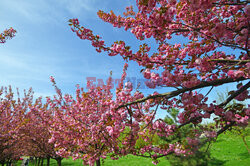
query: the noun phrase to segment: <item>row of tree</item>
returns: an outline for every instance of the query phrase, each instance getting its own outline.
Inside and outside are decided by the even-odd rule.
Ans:
[[[107,46],[99,35],[94,35],[92,31],[79,25],[78,19],[71,19],[70,23],[72,30],[79,38],[89,40],[98,52],[105,52],[110,56],[121,55],[123,59],[137,62],[143,68],[142,72],[144,77],[148,79],[147,86],[153,89],[159,86],[164,87],[171,87],[176,90],[163,93],[156,92],[146,97],[129,82],[125,83],[127,64],[124,65],[121,81],[114,94],[110,91],[113,87],[111,76],[105,85],[98,87],[89,84],[90,89],[86,91],[78,86],[76,90],[76,96],[62,94],[52,76],[51,81],[56,90],[56,95],[52,97],[47,97],[44,103],[40,97],[33,102],[31,90],[21,98],[14,98],[11,88],[1,89],[0,112],[1,131],[0,136],[0,152],[2,161],[24,155],[56,159],[60,165],[62,158],[71,156],[75,159],[82,158],[83,164],[100,165],[100,159],[109,156],[114,159],[130,154],[152,158],[153,162],[157,164],[158,158],[174,154],[178,156],[187,156],[196,153],[199,148],[219,135],[234,126],[247,126],[250,114],[250,109],[239,103],[229,107],[228,103],[234,99],[243,101],[249,98],[248,91],[249,86],[250,60],[249,49],[250,9],[247,1],[235,0],[175,0],[137,0],[137,8],[135,12],[132,6],[127,8],[123,15],[115,15],[112,10],[109,14],[99,10],[98,16],[103,20],[119,28],[123,27],[135,35],[136,39],[144,42],[136,52],[123,41],[114,42],[111,46]],[[228,83],[237,83],[237,88],[229,93],[229,97],[219,104],[215,102],[209,103],[208,95],[214,88]],[[175,123],[154,118],[157,111],[174,111],[173,107],[180,111],[174,120],[179,122]],[[178,43],[173,45],[166,42],[174,36],[181,36],[188,39],[187,43]],[[213,119],[217,124],[213,127],[205,127],[199,124],[205,119],[209,119],[216,115]],[[152,50],[145,38],[155,39],[157,50]],[[221,51],[222,48],[238,50],[236,54]],[[211,88],[206,95],[196,91],[203,88]],[[197,126],[184,133],[182,129],[191,124]],[[156,136],[166,139],[156,143],[154,139]]]

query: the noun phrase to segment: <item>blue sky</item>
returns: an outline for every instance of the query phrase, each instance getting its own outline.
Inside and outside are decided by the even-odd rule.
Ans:
[[[49,76],[54,76],[58,85],[64,93],[73,94],[77,83],[86,88],[86,77],[95,77],[98,79],[107,79],[112,69],[114,79],[119,79],[122,73],[124,62],[120,56],[110,57],[104,53],[98,54],[88,41],[80,40],[70,29],[68,25],[68,20],[72,18],[78,18],[81,24],[87,28],[92,29],[95,34],[99,34],[106,41],[110,44],[114,41],[123,40],[129,45],[136,49],[140,43],[128,32],[126,32],[122,29],[113,28],[111,24],[105,23],[97,17],[96,12],[100,9],[107,12],[112,10],[116,13],[120,14],[124,11],[126,6],[134,5],[135,0],[34,0],[1,0],[0,11],[0,30],[1,32],[7,28],[12,27],[17,30],[16,37],[0,45],[0,86],[6,86],[10,85],[17,87],[21,90],[32,87],[35,93],[35,97],[43,96],[44,97],[56,94],[49,80]],[[133,62],[129,62],[128,77],[135,77],[139,80],[143,76],[139,73],[140,69],[137,64]],[[149,94],[153,90],[143,90],[144,93]],[[169,91],[168,88],[160,91],[163,92]],[[158,116],[164,115],[159,113]],[[204,93],[207,91],[205,88]]]
[[[103,37],[107,41],[125,40],[134,45],[138,44],[133,41],[132,35],[121,30],[112,28],[112,25],[103,22],[97,17],[96,12],[100,9],[106,11],[112,10],[121,13],[125,7],[132,4],[132,0],[123,1],[113,0],[40,0],[1,0],[0,13],[0,32],[7,28],[12,27],[17,30],[16,37],[8,41],[4,44],[0,45],[0,78],[1,76],[0,85],[4,86],[11,85],[23,89],[27,89],[32,86],[35,92],[35,96],[44,96],[53,94],[54,90],[49,81],[49,76],[54,76],[60,88],[66,93],[70,93],[75,90],[75,85],[78,84],[85,86],[87,77],[107,78],[112,69],[114,78],[120,78],[121,73],[124,62],[121,57],[108,57],[105,53],[99,54],[95,50],[91,45],[89,41],[80,40],[70,29],[67,22],[71,18],[78,18],[82,25],[94,30],[93,31]],[[129,69],[128,76],[133,77],[139,77],[133,70],[139,71],[135,65],[130,65]]]

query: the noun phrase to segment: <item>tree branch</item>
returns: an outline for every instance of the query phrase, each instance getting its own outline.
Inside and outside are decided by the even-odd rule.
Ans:
[[[207,61],[213,61],[221,63],[225,63],[223,62],[228,63],[235,63],[242,64],[249,63],[250,61],[250,60],[237,60],[223,59],[211,59]]]
[[[250,86],[250,80],[249,82],[235,92],[222,103],[218,106],[222,107],[226,105],[232,100],[236,97],[241,93],[248,89]]]
[[[218,136],[228,129],[233,126],[236,122],[231,122],[231,123],[222,128],[217,132],[217,136]]]
[[[246,4],[250,3],[248,0],[247,0],[245,1],[244,1],[236,3],[212,3],[212,4],[220,6],[231,5],[248,5]]]
[[[191,88],[184,88],[170,92],[155,95],[151,95],[141,99],[118,106],[117,109],[119,109],[133,104],[140,103],[144,102],[150,99],[154,99],[162,97],[163,98],[168,99],[176,96],[180,94],[185,92],[190,91],[197,89],[204,88],[202,87],[214,86],[223,85],[221,84],[236,82],[246,80],[248,79],[242,77],[237,79],[229,78],[223,79],[207,82],[208,81],[204,81],[198,85]]]
[[[217,106],[222,107],[223,107],[227,105],[227,104],[241,93],[248,89],[250,86],[250,80],[248,83],[239,89],[235,92],[223,102]],[[178,126],[178,128],[180,128],[194,121],[198,120],[202,118],[202,116],[197,116],[199,117],[192,118],[188,121]],[[214,111],[211,111],[213,112],[210,112],[211,115]]]

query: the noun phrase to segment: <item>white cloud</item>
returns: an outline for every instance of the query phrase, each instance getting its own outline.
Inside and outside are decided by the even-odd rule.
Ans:
[[[90,43],[81,41],[71,33],[65,20],[76,17],[80,19],[81,23],[87,20],[92,27],[96,27],[94,19],[96,19],[96,10],[111,7],[115,8],[118,2],[115,0],[107,0],[103,1],[99,0],[1,0],[0,11],[0,17],[1,23],[0,28],[7,28],[12,25],[17,31],[17,36],[5,44],[0,46],[0,86],[9,84],[26,89],[31,86],[35,88],[35,92],[40,93],[44,96],[46,93],[50,93],[49,86],[50,88],[49,76],[54,75],[58,83],[61,83],[62,87],[66,86],[67,89],[74,89],[76,82],[81,84],[86,82],[86,77],[93,77],[102,78],[107,77],[112,69],[114,78],[120,78],[120,74],[122,69],[123,60],[119,57],[112,57],[97,55],[93,48],[90,49]],[[68,88],[69,85],[74,87]],[[60,25],[53,26],[58,23]]]
[[[31,22],[41,22],[47,21],[45,20],[51,21],[52,17],[55,13],[55,11],[53,11],[50,5],[44,1],[40,0],[33,1],[31,0],[2,0],[0,8],[0,10],[4,10],[4,14],[12,15],[13,16],[18,19],[18,18],[24,20]]]
[[[14,67],[15,68],[22,68],[22,69],[26,67],[26,65],[23,61],[23,60],[12,56],[8,56],[5,54],[4,54],[0,56],[1,66],[4,67],[8,66],[12,68]]]
[[[52,23],[50,22],[57,23],[61,21],[59,20],[64,20],[65,18],[78,17],[84,16],[85,18],[89,18],[86,16],[92,15],[97,11],[99,6],[96,0],[34,0],[1,0],[0,11],[0,17],[2,21],[5,16],[2,15],[11,15],[15,18],[24,20],[35,23]]]
[[[96,5],[97,5],[95,0],[57,0],[58,5],[59,4],[69,12],[73,15],[80,15],[81,13],[88,12],[94,12],[96,9]]]

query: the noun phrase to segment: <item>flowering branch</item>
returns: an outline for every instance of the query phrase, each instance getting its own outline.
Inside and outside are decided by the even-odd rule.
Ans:
[[[204,87],[213,86],[217,86],[222,84],[236,82],[246,80],[248,79],[242,77],[240,78],[235,79],[231,78],[228,78],[224,79],[216,80],[209,82],[204,81],[202,82],[198,85],[191,88],[185,88],[179,89],[175,91],[160,94],[152,95],[151,95],[147,97],[131,102],[121,105],[118,107],[116,108],[118,109],[131,105],[138,103],[141,103],[146,101],[146,100],[159,98],[163,98],[168,99],[176,96],[185,92],[190,91],[197,89],[203,88]]]

